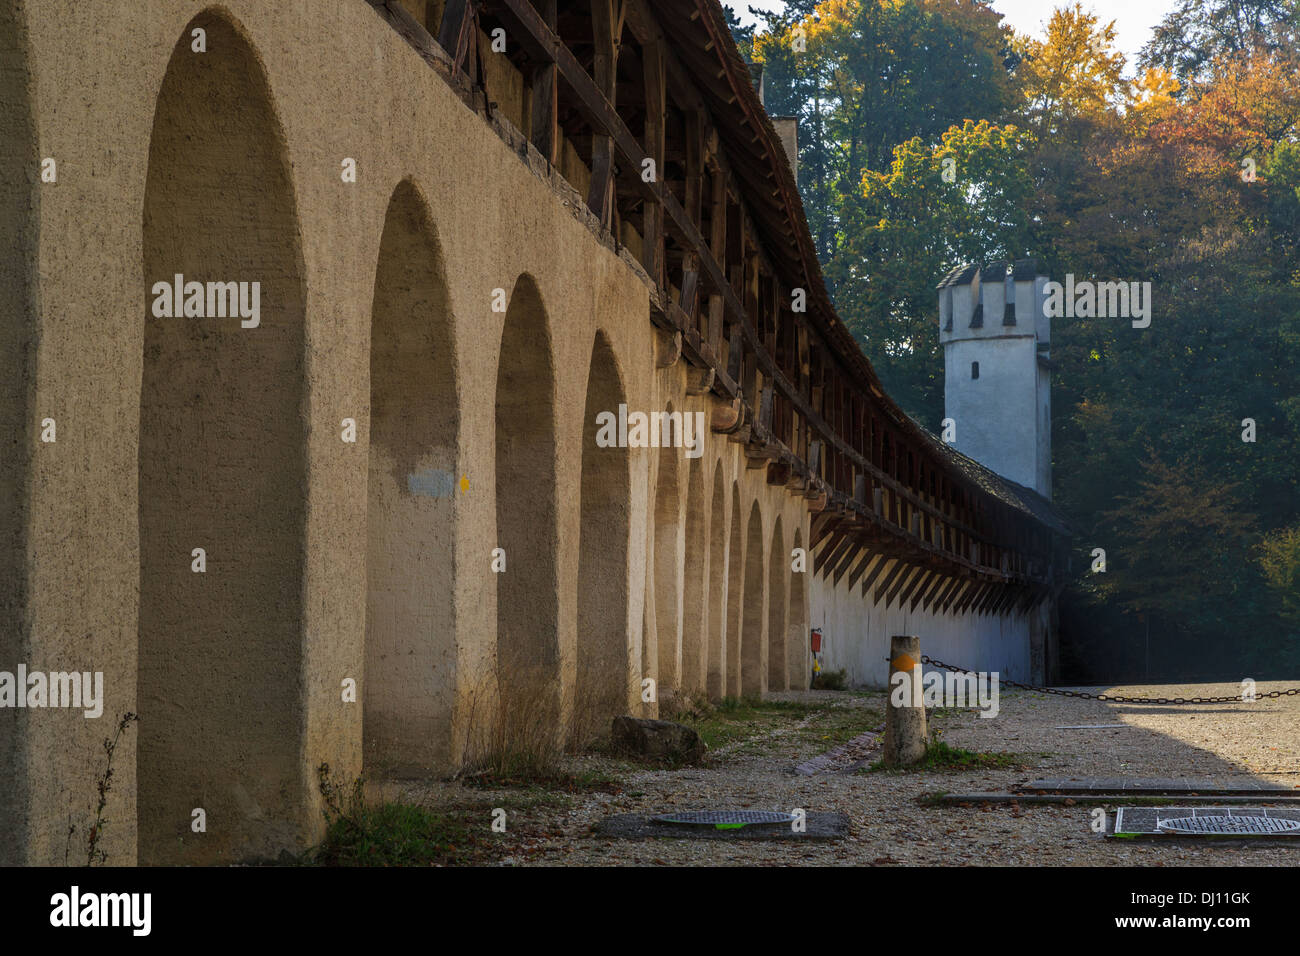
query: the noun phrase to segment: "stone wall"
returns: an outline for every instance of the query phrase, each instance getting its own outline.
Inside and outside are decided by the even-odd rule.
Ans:
[[[702,457],[595,447],[585,413],[622,395],[631,409],[711,413],[708,396],[688,396],[683,362],[659,369],[645,283],[630,255],[599,239],[540,169],[473,111],[361,0],[136,3],[0,2],[0,243],[0,290],[9,304],[0,320],[3,529],[0,554],[0,669],[103,671],[105,706],[98,720],[71,709],[0,710],[0,863],[62,863],[69,822],[87,823],[106,738],[122,713],[140,713],[116,754],[104,844],[110,863],[223,863],[303,848],[321,835],[318,765],[345,781],[362,773],[441,773],[456,767],[500,714],[498,693],[535,674],[553,686],[558,729],[598,696],[608,708],[640,708],[642,677],[659,678],[659,695],[705,689],[717,654],[752,664],[731,691],[760,692],[785,680],[769,656],[769,631],[784,632],[790,682],[807,681],[805,609],[810,575],[787,575],[791,542],[808,539],[806,501],[769,485],[725,436],[706,434]],[[261,283],[257,327],[233,317],[157,317],[153,287],[181,272],[187,281]],[[722,559],[746,570],[745,626],[728,623]],[[614,499],[596,502],[583,463],[614,457]],[[509,676],[496,666],[500,644],[528,655]],[[660,563],[675,577],[669,600],[651,600]],[[677,474],[672,498],[654,507],[668,468]],[[40,182],[38,159],[54,158],[58,180]],[[506,573],[492,572],[493,549],[506,542]],[[795,595],[768,601],[772,584],[794,582]],[[207,833],[191,831],[193,809],[207,811]],[[614,523],[583,525],[587,504]],[[56,421],[56,441],[39,440],[44,419]],[[674,549],[670,562],[654,561],[655,544]]]

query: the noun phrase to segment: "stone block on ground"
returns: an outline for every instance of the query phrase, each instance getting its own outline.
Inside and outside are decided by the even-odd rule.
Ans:
[[[626,715],[613,718],[611,732],[612,744],[620,751],[647,759],[676,764],[697,763],[704,757],[705,745],[695,730],[684,725],[666,721],[641,718]]]

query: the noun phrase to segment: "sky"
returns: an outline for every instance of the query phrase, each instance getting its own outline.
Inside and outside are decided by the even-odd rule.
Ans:
[[[1115,21],[1119,49],[1124,53],[1128,66],[1127,72],[1132,75],[1137,53],[1149,38],[1151,30],[1175,5],[1175,0],[1081,0],[1082,6],[1098,15],[1102,22]],[[1068,0],[993,0],[992,7],[1004,15],[1005,19],[1018,32],[1040,37],[1044,35],[1047,21],[1056,6],[1064,4]],[[742,22],[749,23],[755,20],[748,12],[748,6],[776,11],[784,7],[784,0],[725,0],[735,9]]]

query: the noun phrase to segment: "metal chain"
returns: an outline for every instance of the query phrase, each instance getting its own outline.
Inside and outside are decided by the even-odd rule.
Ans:
[[[1100,694],[1095,695],[1086,692],[1065,690],[1026,684],[1000,677],[999,684],[1053,695],[1111,702],[1165,704],[1196,704],[1238,702],[1251,702],[1255,700],[1300,695],[1300,688],[1296,688],[1257,694],[1248,700],[1245,695],[1210,697],[1176,698],[1147,698]],[[974,674],[978,672],[948,664],[922,654],[921,662],[954,672]]]

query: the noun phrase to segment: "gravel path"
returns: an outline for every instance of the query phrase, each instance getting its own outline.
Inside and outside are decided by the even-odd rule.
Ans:
[[[975,711],[942,711],[930,724],[949,745],[975,751],[1010,751],[1023,756],[1022,767],[957,772],[791,774],[791,768],[829,749],[815,734],[817,715],[790,719],[762,737],[711,752],[708,766],[671,771],[622,768],[623,793],[580,793],[568,807],[536,806],[518,811],[521,825],[500,838],[511,843],[503,862],[508,865],[775,865],[824,864],[877,865],[1300,865],[1300,846],[1199,844],[1158,846],[1105,840],[1089,829],[1090,802],[1085,798],[1077,805],[992,805],[967,808],[922,806],[917,799],[925,794],[979,790],[1004,791],[1037,778],[1075,775],[1153,777],[1212,776],[1231,784],[1252,775],[1300,788],[1300,696],[1233,704],[1178,706],[1111,704],[1021,691],[1003,691],[999,716],[982,720]],[[594,823],[611,813],[649,813],[672,809],[740,808],[789,810],[797,808],[848,813],[853,836],[835,843],[730,843],[719,840],[664,839],[636,841],[600,838],[590,832]],[[1207,696],[1239,693],[1238,684],[1114,687],[1107,692],[1137,696]],[[794,691],[775,697],[882,709],[885,695]],[[404,788],[406,798],[426,800],[454,799],[455,784]],[[1059,725],[1124,724],[1122,729],[1058,730]],[[491,796],[509,811],[519,794],[499,790]],[[1295,685],[1261,682],[1260,693]],[[600,766],[596,758],[579,758],[586,766]]]

